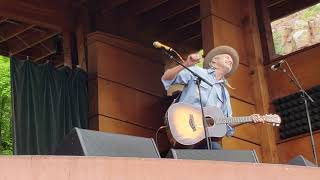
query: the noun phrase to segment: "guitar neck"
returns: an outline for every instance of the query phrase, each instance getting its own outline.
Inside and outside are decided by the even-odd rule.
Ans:
[[[221,124],[232,123],[230,124],[235,123],[244,123],[253,122],[253,118],[250,116],[244,116],[242,117],[230,117],[216,118],[215,121],[216,124]]]

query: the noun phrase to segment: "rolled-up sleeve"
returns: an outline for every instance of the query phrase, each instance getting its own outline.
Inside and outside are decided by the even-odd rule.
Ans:
[[[234,134],[235,131],[233,127],[229,124],[227,124],[227,130],[226,134],[229,138],[230,137]]]
[[[180,71],[173,80],[167,80],[161,79],[161,80],[163,84],[165,89],[168,90],[171,85],[174,84],[187,84],[190,79],[192,79],[192,75],[188,70],[184,69],[185,70]],[[194,67],[189,68],[192,70],[193,68]]]

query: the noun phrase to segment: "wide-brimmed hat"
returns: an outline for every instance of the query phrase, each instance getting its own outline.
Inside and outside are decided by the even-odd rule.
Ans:
[[[203,67],[206,68],[210,68],[210,62],[213,60],[211,59],[217,55],[223,54],[227,54],[230,55],[233,61],[232,70],[223,77],[227,78],[233,74],[236,70],[238,68],[239,62],[239,56],[236,50],[233,48],[229,46],[219,46],[214,48],[208,52],[204,59]]]

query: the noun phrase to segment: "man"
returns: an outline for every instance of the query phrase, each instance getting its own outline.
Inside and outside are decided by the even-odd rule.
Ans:
[[[221,110],[226,117],[232,117],[232,112],[230,100],[230,96],[225,86],[228,85],[226,78],[230,77],[236,70],[239,64],[239,56],[236,50],[231,47],[227,46],[220,46],[211,50],[205,57],[203,65],[204,69],[193,65],[199,62],[200,56],[196,54],[192,54],[188,56],[187,60],[183,62],[183,66],[184,65],[205,79],[213,85],[212,87],[204,82],[202,81],[200,84],[201,95],[202,99],[203,107],[210,106],[215,106],[221,109]],[[180,65],[179,65],[167,70],[162,77],[162,83],[167,91],[172,84],[184,84],[185,86],[179,98],[179,102],[188,103],[198,107],[200,107],[200,101],[199,94],[196,82],[197,77],[196,77],[187,70]],[[220,141],[216,138],[212,138],[212,144],[211,142],[212,149],[221,149],[221,145],[216,141]],[[229,124],[227,124],[227,136],[232,136],[234,132],[233,127]],[[208,148],[206,146],[201,148]]]

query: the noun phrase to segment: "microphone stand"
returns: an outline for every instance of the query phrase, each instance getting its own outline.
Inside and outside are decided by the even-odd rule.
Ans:
[[[286,69],[282,68],[281,66],[279,67],[282,72],[284,72],[295,85],[299,90],[301,93],[301,95],[300,95],[304,102],[306,111],[307,118],[310,135],[310,138],[312,147],[313,157],[316,165],[318,166],[318,162],[317,157],[316,148],[314,140],[313,133],[310,116],[308,107],[308,103],[307,100],[308,100],[313,103],[314,101],[310,95],[303,89],[300,83],[294,74],[290,67],[290,66],[286,60],[284,60],[291,74],[291,76],[287,73]]]
[[[212,84],[193,71],[188,67],[187,67],[184,65],[172,55],[168,53],[165,49],[162,49],[163,54],[167,55],[169,58],[175,62],[180,65],[185,69],[187,70],[196,77],[197,77],[196,82],[199,93],[200,106],[202,117],[202,121],[204,129],[205,137],[207,145],[208,150],[211,150],[211,142],[208,136],[208,128],[207,130],[208,125],[206,121],[205,120],[203,107],[202,102],[201,92],[200,85],[201,81],[205,82],[207,84],[212,87],[214,85]],[[176,53],[179,56],[175,51],[172,52]]]

